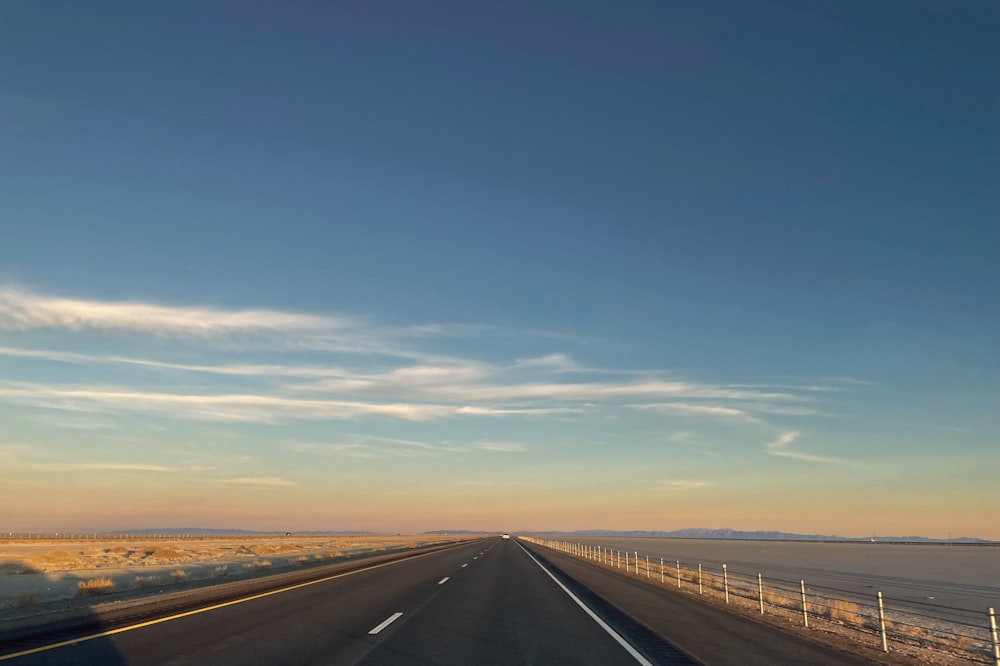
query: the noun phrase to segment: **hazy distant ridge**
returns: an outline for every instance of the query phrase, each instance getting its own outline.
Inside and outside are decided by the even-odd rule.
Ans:
[[[260,531],[241,529],[202,528],[151,528],[104,531],[99,533],[123,534],[139,536],[166,535],[222,536],[231,535],[237,536],[268,535],[286,535],[287,531]],[[311,531],[290,531],[291,534],[299,536],[352,535],[375,534],[374,532],[359,530],[315,530]]]
[[[846,537],[834,535],[811,535],[771,531],[743,531],[726,528],[711,529],[699,528],[689,528],[670,531],[648,531],[580,530],[569,532],[532,532],[532,534],[559,534],[569,536],[645,537],[666,538],[738,539],[753,540],[789,540],[812,541],[869,541],[872,537]],[[874,537],[876,541],[893,542],[960,543],[992,543],[988,541],[970,537],[961,537],[949,539],[936,539],[919,536],[879,536]]]
[[[687,528],[671,531],[649,530],[632,530],[622,531],[598,529],[569,531],[515,531],[514,534],[539,535],[622,537],[756,540],[839,541],[850,542],[869,541],[872,537],[849,537],[834,535],[801,534],[776,531],[744,531],[727,528],[708,529],[704,528]],[[100,534],[124,534],[136,536],[170,535],[217,536],[252,536],[285,535],[285,531],[260,531],[240,529],[206,528],[189,527],[185,528],[153,528],[101,531]],[[937,539],[920,536],[890,536],[876,535],[875,540],[881,542],[946,543],[998,543],[992,541],[965,536],[949,539]],[[381,533],[362,530],[313,530],[309,531],[290,531],[291,535],[302,536],[353,535],[372,535]],[[489,534],[494,530],[478,530],[457,529],[453,530],[431,530],[420,533],[426,535],[456,535]]]

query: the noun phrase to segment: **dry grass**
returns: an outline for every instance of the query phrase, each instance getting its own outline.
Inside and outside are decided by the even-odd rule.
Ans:
[[[77,596],[82,597],[93,596],[106,593],[112,590],[114,586],[113,582],[110,578],[102,577],[79,582],[78,587]]]
[[[838,620],[851,625],[859,627],[863,625],[864,619],[859,604],[841,600],[834,600],[824,607],[818,608],[818,612],[834,620]]]
[[[253,571],[270,568],[272,566],[272,562],[269,560],[254,560],[253,562],[245,563],[243,564],[243,568],[248,571]]]
[[[789,598],[766,589],[763,592],[763,598],[766,605],[778,608],[788,608],[790,604]]]
[[[305,556],[301,556],[295,559],[295,561],[300,564],[304,564],[308,563],[309,559],[309,558]]]
[[[130,584],[130,589],[140,589],[152,587],[155,587],[161,584],[161,578],[158,576],[138,576],[133,579]]]
[[[55,566],[60,566],[70,568],[76,565],[79,561],[78,557],[64,550],[57,550],[46,553],[41,559],[46,565]]]
[[[178,569],[171,572],[170,575],[172,582],[177,583],[183,582],[189,579],[189,573],[181,569]]]
[[[212,577],[216,578],[228,576],[229,572],[229,565],[225,564],[215,567],[212,571]]]
[[[971,652],[973,648],[977,645],[977,641],[968,636],[962,635],[954,638],[953,643],[958,650],[962,652]]]
[[[146,551],[146,556],[149,557],[162,560],[175,560],[184,559],[184,555],[180,552],[172,548],[166,547],[157,547]]]

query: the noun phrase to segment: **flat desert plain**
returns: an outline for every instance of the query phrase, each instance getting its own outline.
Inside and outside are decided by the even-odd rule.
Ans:
[[[456,537],[431,535],[371,535],[339,536],[287,536],[148,538],[143,537],[78,539],[0,539],[0,612],[28,612],[39,604],[85,597],[97,597],[109,593],[168,587],[189,581],[224,580],[271,570],[282,570],[324,561],[334,562],[341,558],[410,548],[456,540]]]

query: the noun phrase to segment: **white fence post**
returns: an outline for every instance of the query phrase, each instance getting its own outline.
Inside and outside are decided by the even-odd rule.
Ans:
[[[699,562],[698,569],[698,580],[699,594],[703,594],[702,575],[702,566]]]
[[[878,590],[877,596],[879,615],[882,648],[884,652],[888,652],[887,640],[885,622],[883,602],[882,592]]]
[[[679,590],[681,586],[681,578],[680,565],[679,561],[680,560],[676,561],[676,570],[677,586]]]
[[[664,583],[664,566],[663,559],[661,556],[660,560],[661,570],[661,584]]]
[[[627,550],[625,552],[625,567],[626,573],[628,572],[629,568],[629,564]]]
[[[635,572],[637,576],[639,573],[639,560],[637,551],[634,551],[635,559],[634,557],[635,563]]]
[[[649,556],[647,554],[646,559],[646,565],[647,579],[650,578],[649,560]]]
[[[997,626],[994,608],[990,606],[989,611],[990,626],[992,643],[993,648],[995,665],[1000,666],[1000,641],[998,641],[998,637]]]
[[[729,601],[728,580],[727,564],[723,564],[724,581],[724,585],[725,601],[728,605]]]
[[[760,614],[763,615],[764,613],[764,603],[763,596],[762,579],[762,575],[758,572],[758,584],[759,602],[759,606]]]
[[[804,584],[804,580],[800,580],[801,599],[804,624],[805,627],[808,628],[808,616],[806,596],[805,588]]]

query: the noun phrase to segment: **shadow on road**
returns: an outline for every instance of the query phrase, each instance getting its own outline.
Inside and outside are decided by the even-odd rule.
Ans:
[[[92,579],[61,572],[56,576],[37,571],[28,562],[8,561],[0,564],[0,598],[4,602],[0,607],[0,659],[11,664],[100,664],[110,666],[123,666],[128,663],[114,643],[114,637],[101,635],[112,628],[91,608],[102,600],[99,595],[87,596],[100,588],[95,586],[88,594],[87,582]],[[61,585],[67,587],[67,599],[44,602],[40,601],[40,588],[31,585],[35,580],[39,586]]]

